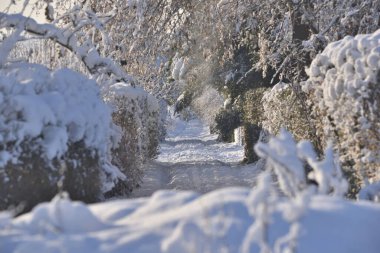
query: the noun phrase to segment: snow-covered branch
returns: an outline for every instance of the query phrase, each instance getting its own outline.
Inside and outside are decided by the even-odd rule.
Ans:
[[[90,73],[94,75],[102,74],[113,75],[119,80],[131,83],[134,83],[134,79],[118,66],[112,59],[101,56],[93,44],[89,40],[82,42],[80,42],[75,33],[71,30],[65,31],[51,24],[40,24],[30,17],[26,17],[20,14],[14,14],[0,13],[0,28],[10,28],[21,29],[30,34],[38,36],[45,39],[49,39],[59,44],[74,53],[84,64]],[[17,39],[13,42],[16,43]]]
[[[296,143],[290,133],[282,129],[278,137],[272,137],[268,143],[260,143],[256,144],[255,149],[256,153],[261,157],[267,159],[269,165],[277,176],[281,190],[290,197],[296,197],[303,191],[309,187],[307,179],[312,180],[318,187],[318,193],[324,195],[331,194],[337,196],[342,196],[347,190],[347,183],[343,176],[338,162],[337,162],[331,145],[326,148],[323,160],[318,160],[312,145],[309,141],[301,141]],[[307,175],[306,163],[311,170]]]

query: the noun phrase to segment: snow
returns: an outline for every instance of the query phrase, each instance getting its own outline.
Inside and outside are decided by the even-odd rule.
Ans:
[[[342,173],[338,159],[335,155],[331,144],[328,145],[324,152],[323,159],[318,159],[311,142],[304,140],[296,143],[290,133],[282,128],[278,137],[271,137],[268,143],[259,142],[255,146],[255,150],[258,156],[267,159],[266,169],[272,169],[277,179],[281,191],[291,198],[298,198],[308,192],[317,192],[323,195],[343,196],[347,192],[348,184]],[[307,178],[313,180],[316,184],[316,191],[313,186],[307,183]]]
[[[307,71],[310,77],[308,81],[304,83],[303,90],[308,91],[315,88],[316,84],[322,83],[324,101],[330,108],[334,105],[333,101],[339,99],[346,90],[350,96],[357,97],[360,95],[362,90],[368,86],[369,82],[376,82],[377,72],[380,62],[380,52],[379,48],[380,40],[380,29],[376,32],[368,35],[358,35],[354,37],[348,36],[339,41],[331,43],[326,47],[322,54],[318,55]]]
[[[356,252],[379,253],[380,243],[376,236],[380,233],[380,206],[371,202],[363,201],[352,202],[341,198],[323,195],[315,195],[311,187],[291,198],[281,197],[277,193],[270,173],[266,172],[256,179],[262,165],[243,166],[238,164],[242,156],[242,147],[234,144],[224,144],[215,142],[216,136],[209,133],[208,126],[197,119],[186,122],[176,118],[171,121],[166,141],[162,144],[161,153],[155,162],[148,167],[141,188],[133,194],[147,197],[113,200],[106,202],[86,205],[80,202],[71,201],[64,192],[57,196],[50,202],[39,204],[30,212],[14,218],[9,212],[0,212],[0,252],[36,253],[45,252],[161,252],[166,253],[189,252],[220,252],[255,253],[265,248],[273,252],[283,252],[293,249],[301,253],[333,252],[338,253]],[[260,151],[276,152],[272,156],[277,157],[279,152],[283,154],[284,163],[288,163],[285,158],[290,155],[275,147],[274,143],[294,151],[300,156],[310,160],[316,158],[310,143],[302,142],[298,144],[289,141],[290,137],[284,134],[268,144],[262,144]],[[333,157],[329,153],[325,160],[319,162],[328,169]],[[189,188],[193,191],[182,191]]]
[[[329,144],[325,151],[324,160],[320,161],[316,161],[316,159],[308,158],[309,163],[315,170],[309,174],[309,178],[314,179],[318,184],[318,191],[323,194],[327,194],[333,190],[334,194],[341,196],[347,191],[348,187],[347,182],[341,180],[343,177],[341,169],[338,165],[339,163],[334,155],[333,148],[331,144]]]
[[[190,192],[159,191],[149,198],[119,200],[96,204],[88,205],[56,197],[49,203],[40,204],[31,212],[11,220],[5,215],[1,215],[0,252],[118,252],[244,252],[241,246],[251,224],[255,223],[255,215],[251,214],[248,200],[253,190],[246,188],[227,188],[200,195]],[[303,218],[296,227],[299,237],[297,244],[297,252],[317,253],[322,252],[346,253],[355,252],[378,253],[380,246],[377,236],[380,232],[378,221],[380,217],[380,206],[366,202],[353,203],[340,199],[319,196],[312,198]],[[280,199],[276,204],[267,227],[268,247],[273,248],[277,240],[287,235],[289,224],[283,217],[284,207],[289,203]],[[251,241],[250,252],[259,252],[258,245]]]
[[[86,206],[86,205],[80,202],[71,202],[68,198],[57,196],[49,203],[44,203],[37,206],[33,211],[32,215],[26,215],[16,219],[14,223],[15,228],[20,227],[34,233],[55,233],[59,231],[63,231],[72,234],[85,233],[103,229],[107,226],[94,215]],[[76,225],[81,223],[81,226]]]
[[[122,98],[129,101],[133,100],[138,101],[145,101],[148,103],[148,107],[149,112],[158,112],[160,109],[158,101],[155,97],[150,94],[140,87],[135,87],[127,83],[122,82],[118,82],[110,86],[105,97],[105,99],[108,103],[109,104],[113,105],[111,104],[117,100],[117,99]]]
[[[282,128],[280,134],[278,138],[271,138],[268,143],[258,143],[255,147],[255,152],[261,157],[267,158],[271,162],[275,165],[274,168],[275,172],[278,176],[278,180],[281,187],[287,195],[295,195],[296,190],[304,184],[305,174],[304,166],[302,162],[298,157],[298,153],[296,144],[292,137],[290,133],[283,129]]]
[[[155,161],[147,166],[141,187],[132,192],[132,196],[137,197],[144,197],[149,196],[156,191],[160,189],[192,190],[200,193],[204,193],[227,186],[241,186],[252,187],[255,183],[257,175],[263,165],[262,160],[257,164],[242,166],[238,164],[243,158],[243,147],[232,143],[220,143],[216,141],[217,136],[209,133],[209,127],[198,119],[194,119],[186,122],[176,118],[169,124],[166,140],[160,146],[160,153]]]
[[[371,200],[376,202],[380,202],[380,182],[375,182],[377,183],[373,183],[366,186],[361,189],[358,195],[359,199],[364,200]]]
[[[117,168],[110,163],[110,150],[113,145],[112,140],[116,140],[117,133],[111,119],[111,110],[102,100],[100,96],[100,90],[96,82],[76,72],[66,69],[52,71],[40,65],[24,63],[15,63],[3,67],[0,71],[0,89],[2,96],[0,100],[0,131],[1,141],[6,145],[0,156],[0,164],[2,168],[10,162],[15,164],[19,162],[18,158],[22,155],[24,142],[32,144],[31,148],[43,150],[42,157],[48,163],[54,159],[61,159],[68,150],[70,144],[83,141],[86,147],[97,154],[103,170],[104,184],[103,190],[106,191],[113,187],[115,178],[126,178]]]
[[[28,138],[37,138],[42,134],[44,138],[41,144],[48,159],[62,156],[67,150],[68,142],[84,141],[87,147],[98,150],[101,156],[106,154],[108,141],[112,132],[110,128],[111,124],[110,112],[107,106],[101,101],[96,83],[77,73],[67,69],[63,69],[51,72],[46,68],[39,65],[29,64],[16,64],[3,68],[0,72],[2,98],[0,109],[2,115],[0,132],[4,142],[16,141],[20,143]],[[8,161],[2,161],[3,165]]]
[[[302,88],[308,95],[309,104],[312,109],[311,115],[315,120],[317,133],[326,145],[329,139],[334,140],[334,148],[339,150],[341,164],[352,164],[346,169],[356,173],[359,180],[363,182],[367,178],[372,183],[380,180],[378,169],[380,163],[379,156],[379,122],[378,117],[379,97],[378,93],[380,58],[380,29],[371,34],[359,34],[354,37],[347,36],[341,40],[331,43],[313,60],[307,72],[309,76],[308,80],[302,83]]]

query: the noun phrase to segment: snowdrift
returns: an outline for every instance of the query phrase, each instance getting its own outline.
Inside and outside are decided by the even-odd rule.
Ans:
[[[151,198],[120,200],[88,205],[78,202],[73,202],[64,197],[56,197],[49,203],[40,204],[29,213],[11,220],[6,214],[0,215],[0,252],[25,252],[29,253],[52,252],[161,252],[169,253],[188,252],[261,252],[254,240],[246,241],[247,233],[256,219],[250,213],[250,197],[256,189],[227,188],[202,195],[191,192],[157,191]],[[378,253],[380,249],[379,233],[380,206],[369,202],[352,202],[327,196],[315,196],[311,200],[303,218],[299,221],[300,235],[297,241],[296,252],[305,253],[342,253],[355,252]],[[288,233],[289,225],[284,218],[289,203],[284,199],[277,202],[267,230],[267,239],[272,248],[284,249],[284,238]]]

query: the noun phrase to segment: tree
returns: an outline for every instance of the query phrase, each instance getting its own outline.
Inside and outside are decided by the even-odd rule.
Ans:
[[[127,184],[127,189],[116,193],[125,195],[133,188],[137,186],[142,176],[135,178],[132,171],[138,171],[142,168],[131,166],[122,168],[117,161],[118,155],[133,157],[137,157],[143,161],[154,156],[157,150],[159,122],[158,108],[154,97],[142,98],[148,96],[146,92],[135,88],[136,80],[129,75],[111,58],[101,56],[108,46],[107,38],[101,39],[104,50],[95,46],[99,41],[94,38],[101,33],[102,23],[109,19],[109,15],[98,16],[80,6],[74,6],[70,13],[64,13],[51,24],[39,24],[31,18],[18,14],[0,13],[0,28],[8,29],[0,45],[0,75],[3,80],[1,87],[4,91],[5,99],[0,103],[15,103],[14,112],[3,107],[4,122],[0,131],[5,133],[2,147],[1,174],[1,191],[4,195],[0,204],[1,209],[27,200],[27,210],[39,202],[49,200],[58,190],[67,190],[73,198],[93,202],[114,195],[110,194],[121,183]],[[22,47],[18,40],[29,46],[28,40],[49,40],[71,53],[84,66],[87,77],[71,71],[50,71],[39,65],[32,65],[21,62],[15,62],[10,56],[15,45]],[[124,155],[113,151],[118,148],[120,139],[128,134],[118,132],[118,127],[111,121],[111,111],[108,107],[116,101],[111,100],[110,90],[116,82],[121,82],[128,90],[127,98],[135,101],[124,109],[133,114],[133,124],[142,123],[146,129],[138,126],[145,134],[138,134],[138,140],[134,143],[138,149],[135,153],[123,149]],[[41,110],[40,114],[36,114],[30,101],[40,106],[35,110]],[[15,187],[15,181],[23,181],[22,187]],[[63,113],[62,106],[72,111]],[[9,80],[14,80],[14,86],[9,86]],[[83,104],[75,100],[79,95]],[[120,117],[130,117],[128,113]],[[95,79],[100,87],[96,87]],[[131,128],[122,130],[129,132]]]

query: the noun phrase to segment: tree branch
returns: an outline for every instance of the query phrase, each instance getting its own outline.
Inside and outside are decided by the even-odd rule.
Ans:
[[[129,75],[115,63],[112,59],[101,56],[93,45],[88,43],[84,43],[80,44],[74,31],[64,31],[51,24],[38,24],[34,19],[18,14],[9,14],[0,12],[0,28],[22,28],[25,32],[42,37],[42,38],[49,39],[69,50],[75,54],[84,64],[91,74],[106,74],[110,76],[113,75],[121,81],[130,82],[133,86],[135,82],[133,77]]]

